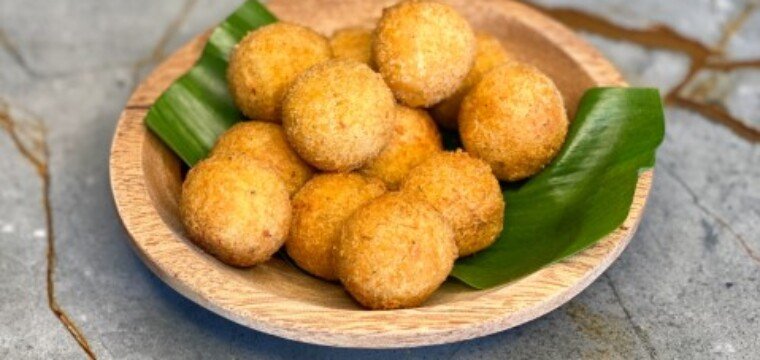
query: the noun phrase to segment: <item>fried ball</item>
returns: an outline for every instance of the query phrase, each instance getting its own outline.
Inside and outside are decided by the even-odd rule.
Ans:
[[[291,144],[301,157],[314,166],[325,171],[348,171],[359,167],[378,154],[388,142],[392,133],[395,105],[392,94],[380,75],[374,72],[365,64],[350,60],[332,60],[315,66],[299,76],[287,92],[283,106],[283,125],[287,136]]]
[[[434,155],[411,171],[402,184],[402,192],[411,197],[425,201],[442,214],[443,218],[453,229],[460,257],[474,253],[491,245],[502,230],[505,204],[498,181],[491,172],[490,168],[486,163],[460,150],[455,152],[444,152]]]
[[[389,189],[397,189],[401,181],[411,169],[418,165],[432,155],[442,150],[441,138],[436,126],[426,111],[399,105],[396,108],[396,116],[393,134],[388,144],[379,155],[362,168],[363,173],[381,179]]]
[[[476,43],[474,34],[467,21],[450,6],[432,1],[405,1],[385,9],[376,29],[373,45],[373,55],[379,70],[399,101],[413,107],[428,107],[453,94],[472,66],[475,54]]]
[[[331,173],[314,176],[296,195],[293,199],[293,217],[290,233],[285,245],[288,254],[301,268],[314,275],[329,280],[337,280],[333,262],[333,248],[339,237],[342,225],[351,214],[361,206],[384,193],[385,189],[381,181],[377,179],[366,177],[356,173]]]
[[[225,263],[236,266],[250,266],[266,261],[281,247],[288,233],[291,217],[291,205],[285,184],[276,173],[263,163],[240,156],[220,156],[204,160],[190,170],[183,185],[180,203],[180,215],[190,238],[199,246]]]
[[[247,118],[280,123],[281,104],[283,95],[288,85],[301,73],[315,64],[328,60],[331,56],[330,48],[326,38],[307,28],[284,22],[278,22],[260,28],[251,32],[239,43],[231,54],[227,74],[229,90],[237,106]]]
[[[507,181],[521,180],[537,173],[554,158],[563,144],[568,130],[568,121],[561,94],[551,79],[532,66],[511,61],[486,74],[483,78],[464,99],[459,117],[460,135],[465,149],[472,154],[486,161],[491,167],[497,178]]]
[[[457,249],[453,239],[453,232],[438,212],[424,202],[407,198],[398,193],[387,193],[357,210],[345,223],[334,253],[338,276],[348,292],[363,306],[373,309],[392,309],[419,306],[444,282],[451,270],[457,255]]]
[[[510,60],[511,56],[504,48],[497,38],[489,34],[480,32],[476,34],[476,39],[477,49],[473,66],[454,94],[436,105],[432,108],[431,113],[436,122],[443,127],[450,129],[457,129],[457,120],[461,103],[464,97],[477,82],[479,82],[483,75],[494,68]]]
[[[313,176],[313,169],[301,159],[297,155],[287,142],[284,132],[279,124],[255,121],[244,121],[235,125],[220,136],[211,152],[211,156],[219,156],[240,155],[264,162],[272,168],[283,179],[290,194],[294,194]]]
[[[354,60],[364,63],[374,68],[371,49],[372,39],[372,31],[368,29],[358,28],[345,28],[335,32],[329,41],[332,52],[334,58]]]

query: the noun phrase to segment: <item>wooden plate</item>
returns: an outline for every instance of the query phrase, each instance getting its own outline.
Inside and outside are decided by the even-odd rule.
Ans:
[[[340,286],[315,279],[279,259],[245,270],[229,267],[207,255],[185,238],[178,216],[178,199],[181,185],[180,160],[146,129],[143,120],[151,104],[172,82],[192,65],[202,49],[206,38],[198,36],[163,63],[138,87],[121,115],[113,141],[110,163],[111,183],[117,208],[137,253],[156,274],[174,289],[201,305],[229,319],[259,331],[299,341],[335,346],[377,348],[404,347],[438,344],[474,338],[511,328],[545,314],[571,299],[598,277],[624,249],[638,225],[651,183],[651,171],[641,175],[629,215],[623,226],[594,246],[573,257],[545,268],[522,280],[483,291],[476,291],[454,282],[448,282],[421,308],[389,311],[369,311],[359,308]],[[575,109],[580,97],[588,87],[625,84],[619,73],[598,52],[561,25],[524,5],[512,2],[455,0],[451,3],[468,18],[476,29],[486,30],[499,37],[507,49],[523,60],[534,64],[551,76],[562,92],[569,109]],[[336,0],[332,1],[297,1],[271,1],[269,8],[281,19],[307,25],[328,35],[338,27],[373,24],[383,9],[393,1]]]

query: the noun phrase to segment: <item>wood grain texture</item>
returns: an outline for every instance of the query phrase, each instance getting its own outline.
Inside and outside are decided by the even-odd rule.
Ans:
[[[640,220],[651,184],[652,171],[640,175],[630,215],[619,229],[582,253],[547,267],[519,281],[482,291],[473,290],[453,281],[448,282],[421,308],[387,311],[362,310],[338,285],[315,279],[277,258],[251,269],[237,269],[222,264],[195,246],[184,236],[177,209],[181,182],[180,160],[147,130],[143,122],[148,108],[163,91],[192,65],[199,55],[207,37],[199,36],[162,63],[135,91],[121,115],[113,141],[110,163],[111,183],[116,205],[135,250],[147,265],[170,286],[199,304],[227,318],[256,330],[299,341],[336,346],[374,348],[407,347],[445,343],[483,336],[519,325],[547,313],[569,300],[590,284],[618,257],[630,240]],[[475,28],[492,32],[519,59],[536,65],[553,78],[562,92],[569,109],[575,109],[581,96],[588,87],[607,85],[625,86],[622,77],[606,59],[562,25],[523,5],[514,2],[454,0],[450,2],[468,18]],[[269,7],[280,19],[309,26],[327,35],[343,26],[370,26],[380,17],[381,9],[394,1],[335,0],[331,1],[308,0],[296,2],[282,0],[270,2]]]

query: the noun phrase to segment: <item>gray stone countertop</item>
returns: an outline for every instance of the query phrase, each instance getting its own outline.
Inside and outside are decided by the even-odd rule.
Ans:
[[[749,0],[599,0],[542,0],[533,2],[574,28],[614,61],[633,85],[659,86],[667,103],[666,139],[659,152],[654,185],[644,220],[627,250],[599,280],[570,302],[540,319],[505,332],[472,341],[417,349],[374,351],[320,347],[284,340],[244,328],[215,315],[179,295],[154,276],[132,252],[111,200],[107,161],[115,122],[129,94],[142,77],[170,52],[229,13],[239,0],[132,0],[0,0],[0,278],[0,358],[85,358],[88,352],[101,359],[234,358],[555,358],[760,359],[760,122],[760,4]],[[86,352],[66,326],[77,327],[88,345]]]

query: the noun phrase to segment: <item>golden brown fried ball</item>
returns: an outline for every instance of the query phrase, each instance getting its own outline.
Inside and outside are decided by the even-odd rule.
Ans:
[[[460,150],[455,152],[444,152],[434,155],[411,171],[402,184],[402,192],[407,196],[425,201],[438,211],[453,229],[460,256],[465,256],[474,253],[491,245],[502,230],[505,204],[499,184],[486,163]]]
[[[436,126],[426,111],[399,105],[396,108],[395,124],[391,140],[381,153],[361,169],[363,173],[381,179],[389,189],[397,189],[402,179],[407,175],[409,171],[435,153],[442,151],[441,138]]]
[[[231,54],[227,74],[229,90],[237,106],[248,118],[273,122],[280,122],[281,103],[283,95],[288,85],[301,73],[315,64],[328,60],[331,56],[330,48],[326,38],[307,28],[284,22],[278,22],[260,28],[251,32],[239,43]]]
[[[405,1],[385,9],[376,29],[373,45],[373,55],[379,70],[399,101],[413,107],[428,107],[453,94],[472,66],[475,54],[476,43],[474,34],[467,21],[450,6],[432,1]]]
[[[283,106],[283,125],[287,136],[291,144],[301,157],[314,166],[325,171],[347,171],[358,168],[370,159],[376,156],[388,142],[392,131],[395,106],[392,94],[380,75],[374,72],[365,64],[349,60],[332,60],[315,66],[299,76],[287,92]]]
[[[313,175],[313,169],[301,159],[297,155],[287,142],[284,132],[280,125],[266,122],[252,121],[244,121],[235,125],[220,136],[211,152],[211,156],[219,156],[240,155],[264,162],[274,170],[285,183],[289,193],[292,195],[306,183]]]
[[[345,28],[335,32],[330,39],[329,42],[332,52],[334,58],[341,59],[355,60],[366,64],[374,69],[374,63],[372,59],[371,44],[372,46],[372,30],[361,28]]]
[[[357,210],[345,223],[334,253],[337,272],[347,291],[363,306],[373,309],[392,309],[418,306],[428,298],[445,280],[452,268],[457,255],[457,249],[453,239],[453,233],[440,214],[424,202],[407,198],[398,193],[387,193]]]
[[[461,103],[464,97],[477,82],[479,82],[483,75],[494,68],[511,60],[511,56],[504,48],[497,38],[489,34],[480,32],[476,34],[476,40],[477,48],[473,66],[454,94],[436,105],[432,108],[431,113],[436,122],[443,127],[450,129],[457,129],[457,120]]]
[[[337,280],[333,259],[333,248],[339,237],[341,228],[346,219],[357,209],[368,202],[384,193],[385,189],[381,181],[377,179],[366,177],[356,173],[330,173],[316,176],[305,185],[296,195],[293,199],[293,217],[290,234],[285,245],[289,256],[302,268],[313,275],[329,280]]]
[[[483,78],[464,99],[459,117],[460,135],[466,151],[488,162],[495,174],[500,180],[514,181],[526,178],[538,172],[555,157],[564,142],[568,128],[568,121],[561,94],[551,79],[532,66],[511,61],[486,74]]]
[[[291,206],[286,186],[276,173],[263,163],[239,156],[220,156],[204,160],[190,170],[183,185],[180,203],[180,215],[190,238],[203,249],[228,264],[236,266],[250,266],[266,261],[281,247],[288,233],[291,217]]]

